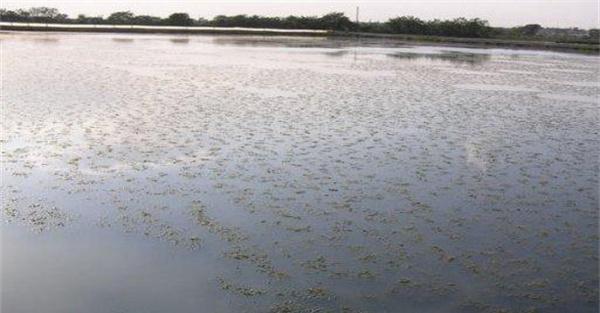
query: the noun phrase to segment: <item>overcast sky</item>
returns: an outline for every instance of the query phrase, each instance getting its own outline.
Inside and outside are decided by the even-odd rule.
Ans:
[[[155,0],[0,0],[0,7],[11,9],[44,6],[54,7],[71,16],[79,14],[106,16],[115,11],[129,10],[139,15],[144,14],[162,16],[175,12],[188,12],[193,18],[202,17],[210,18],[216,15],[253,14],[273,16],[302,15],[319,15],[333,11],[341,11],[354,19],[356,7],[360,6],[360,21],[382,21],[398,15],[413,15],[424,19],[466,17],[479,17],[488,20],[492,26],[511,26],[535,23],[548,27],[566,27],[599,28],[599,0],[434,0],[364,1],[339,1],[323,0],[301,1],[243,1]]]

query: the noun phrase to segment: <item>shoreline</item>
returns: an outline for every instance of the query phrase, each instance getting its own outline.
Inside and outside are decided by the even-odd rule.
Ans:
[[[575,43],[565,43],[542,41],[530,41],[484,38],[471,38],[416,35],[388,34],[319,30],[297,29],[280,29],[223,27],[193,27],[159,26],[119,25],[95,25],[14,23],[0,22],[0,31],[61,32],[84,32],[107,33],[183,34],[238,35],[290,36],[319,37],[362,38],[377,38],[389,40],[406,41],[420,43],[432,43],[446,45],[471,46],[489,48],[527,49],[566,52],[600,55],[600,45]]]

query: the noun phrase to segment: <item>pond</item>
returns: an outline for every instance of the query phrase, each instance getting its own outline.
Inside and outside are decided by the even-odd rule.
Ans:
[[[0,32],[2,81],[1,109],[2,231],[1,311],[14,313],[245,312],[598,312],[599,117],[600,59],[594,56],[548,52],[431,46],[375,40],[286,37],[34,33]]]

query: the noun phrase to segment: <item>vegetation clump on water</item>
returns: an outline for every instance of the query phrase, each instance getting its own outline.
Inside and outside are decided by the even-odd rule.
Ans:
[[[219,282],[221,289],[233,292],[240,295],[248,297],[252,297],[262,295],[266,292],[264,290],[252,287],[242,286],[236,285],[221,278],[219,278]]]

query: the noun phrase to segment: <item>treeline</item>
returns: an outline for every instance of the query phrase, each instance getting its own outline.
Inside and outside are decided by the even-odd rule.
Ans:
[[[495,27],[490,27],[487,21],[476,18],[472,19],[459,18],[451,20],[437,20],[425,21],[415,17],[409,16],[403,16],[390,19],[387,22],[363,23],[358,24],[358,29],[363,32],[376,33],[408,34],[417,35],[443,36],[460,37],[505,39],[516,40],[539,40],[561,42],[595,44],[600,43],[600,29],[595,29],[586,30],[575,28],[545,28],[538,24],[530,24],[523,26],[509,28]]]
[[[403,16],[390,19],[386,22],[382,23],[378,22],[372,23],[360,23],[359,27],[359,31],[366,32],[403,34],[422,35],[442,36],[465,37],[482,38],[490,37],[493,33],[493,28],[489,26],[487,21],[476,18],[472,19],[460,18],[449,20],[441,20],[437,19],[429,21],[425,21],[413,16]]]
[[[352,21],[341,12],[333,12],[319,17],[311,16],[267,17],[254,15],[216,16],[212,19],[199,18],[195,19],[186,13],[174,13],[165,18],[146,15],[136,15],[129,11],[114,12],[107,17],[79,15],[73,19],[54,8],[41,7],[13,10],[0,9],[0,22],[57,23],[86,24],[133,25],[234,27],[259,28],[304,29],[317,29],[376,33],[443,36],[481,38],[503,38],[512,39],[568,41],[573,42],[600,42],[600,32],[596,29],[592,30],[545,28],[537,24],[532,24],[519,27],[508,28],[490,27],[487,21],[476,18],[472,19],[460,18],[449,20],[442,20],[438,19],[427,21],[411,16],[404,16],[392,18],[385,22],[366,22],[356,23]]]
[[[368,23],[355,23],[342,13],[334,12],[319,17],[311,16],[267,17],[254,15],[216,16],[210,20],[202,18],[196,19],[191,18],[188,13],[175,13],[165,18],[145,15],[136,15],[129,11],[111,13],[108,17],[79,15],[75,18],[70,18],[56,9],[43,7],[14,11],[0,9],[0,20],[6,22],[66,23],[87,24],[142,25],[202,26],[228,27],[267,28],[294,29],[322,29],[329,30],[408,34],[449,36],[464,37],[487,37],[492,32],[486,21],[478,19],[464,19],[423,21],[414,17],[400,17],[391,19],[386,22]]]
[[[201,20],[200,24],[205,26],[226,27],[270,28],[293,29],[315,29],[338,30],[344,30],[349,31],[355,29],[355,24],[347,17],[343,13],[337,12],[333,12],[320,17],[306,16],[270,17],[266,17],[254,15],[250,16],[246,15],[227,16],[221,15],[215,17],[211,20]]]
[[[241,27],[260,28],[305,29],[346,30],[354,30],[355,24],[342,13],[334,12],[319,17],[309,16],[270,17],[240,15],[232,16],[219,15],[210,20],[202,18],[196,19],[191,18],[188,13],[174,13],[165,18],[146,15],[136,15],[129,11],[114,12],[105,18],[101,16],[88,16],[81,14],[75,18],[71,18],[54,8],[39,7],[26,10],[20,9],[15,11],[0,9],[0,21],[7,22],[52,23],[87,24],[128,25],[185,26]]]

